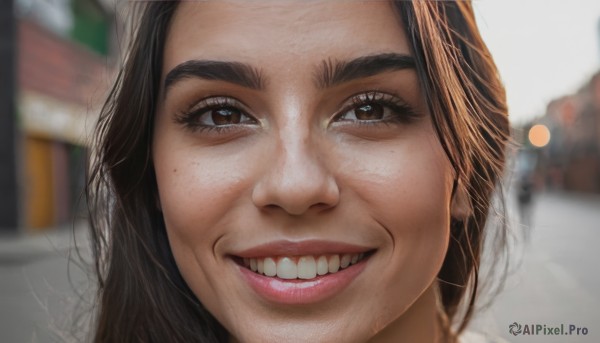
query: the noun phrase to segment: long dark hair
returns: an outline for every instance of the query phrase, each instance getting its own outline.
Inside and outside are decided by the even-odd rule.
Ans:
[[[505,91],[494,62],[478,31],[471,2],[467,1],[397,1],[396,5],[402,18],[417,61],[417,70],[438,137],[456,173],[455,192],[459,183],[467,187],[472,215],[465,220],[451,219],[451,238],[446,257],[438,277],[442,301],[447,321],[457,324],[456,332],[461,332],[467,325],[473,313],[479,285],[479,269],[488,218],[494,190],[498,191],[502,201],[502,189],[497,187],[503,173],[507,144],[510,133]],[[506,222],[501,215],[497,224],[501,226],[494,236],[496,254],[502,253],[506,240]],[[465,304],[460,318],[456,318],[461,304]],[[502,279],[496,285],[496,289],[501,288]]]
[[[153,126],[159,93],[163,50],[169,25],[178,1],[150,1],[136,5],[137,15],[124,64],[101,112],[95,136],[87,192],[90,211],[92,243],[98,282],[98,303],[94,342],[221,342],[227,340],[227,332],[202,305],[188,287],[177,269],[168,242],[164,221],[157,205],[157,189],[151,153]],[[395,3],[416,59],[417,70],[439,139],[456,173],[455,189],[460,184],[465,185],[473,210],[471,216],[464,220],[452,219],[449,252],[438,275],[443,315],[449,333],[451,322],[456,324],[455,332],[462,331],[470,319],[478,290],[478,270],[487,218],[494,190],[503,170],[505,149],[509,132],[504,90],[491,57],[477,30],[471,3],[467,1],[399,1]],[[464,311],[458,311],[464,303]]]

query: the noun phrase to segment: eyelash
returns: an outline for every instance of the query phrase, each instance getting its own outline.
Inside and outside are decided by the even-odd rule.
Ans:
[[[414,109],[414,108],[396,96],[377,91],[370,91],[365,93],[361,93],[353,96],[349,99],[350,104],[344,106],[334,117],[337,119],[344,115],[349,111],[357,109],[362,106],[376,104],[388,109],[391,110],[392,114],[391,118],[376,120],[359,120],[353,121],[351,125],[372,126],[382,124],[388,125],[393,124],[407,124],[419,117],[419,115]]]
[[[333,116],[335,122],[350,111],[355,110],[362,106],[376,104],[381,106],[385,109],[391,110],[392,114],[389,118],[374,120],[354,120],[350,123],[345,125],[376,126],[382,124],[389,126],[395,124],[408,124],[419,116],[412,107],[396,96],[376,91],[370,91],[354,95],[348,99],[342,109]],[[234,98],[222,96],[215,96],[203,100],[193,105],[183,112],[176,115],[175,121],[193,132],[199,131],[206,132],[213,132],[217,134],[225,133],[232,130],[237,130],[244,124],[214,125],[207,125],[199,123],[199,119],[210,111],[218,109],[234,109],[240,112],[242,116],[250,119],[252,123],[256,124],[257,120],[247,113],[248,112],[243,104]]]
[[[236,99],[222,96],[215,96],[203,100],[193,105],[185,111],[176,115],[175,121],[193,132],[200,131],[204,132],[225,133],[231,130],[239,129],[239,124],[223,125],[205,125],[198,122],[201,117],[212,110],[229,108],[237,110],[244,116],[250,118],[253,122],[257,121],[250,115],[248,115],[244,105]]]

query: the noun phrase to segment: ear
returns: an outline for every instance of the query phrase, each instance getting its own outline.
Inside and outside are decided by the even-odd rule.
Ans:
[[[468,192],[462,181],[459,178],[455,183],[453,195],[451,201],[451,207],[450,209],[451,217],[458,220],[464,220],[468,218],[473,212],[473,210]]]

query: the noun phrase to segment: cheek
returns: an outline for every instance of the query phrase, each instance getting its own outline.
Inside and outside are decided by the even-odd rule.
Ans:
[[[236,205],[235,200],[236,196],[244,187],[243,180],[233,172],[228,172],[225,163],[212,163],[196,156],[192,153],[188,154],[180,152],[169,157],[162,166],[156,168],[157,180],[163,214],[168,228],[189,239],[210,234],[208,228],[216,226],[224,217],[223,215]]]
[[[372,218],[376,220],[390,241],[381,251],[383,258],[379,267],[388,272],[382,274],[380,284],[387,299],[381,312],[381,322],[392,320],[405,310],[419,294],[427,288],[436,277],[444,259],[448,246],[450,222],[450,212],[449,207],[453,180],[450,164],[434,134],[424,134],[408,140],[403,144],[380,146],[375,149],[355,150],[352,155],[356,157],[353,162],[346,165],[346,182],[353,185],[352,189]]]
[[[240,155],[239,149],[243,149],[242,143],[209,149],[184,143],[180,143],[175,139],[156,140],[154,155],[156,175],[162,210],[167,228],[171,237],[176,235],[190,246],[205,246],[222,234],[218,228],[226,226],[229,221],[235,222],[245,209],[244,200],[248,198],[244,195],[251,193],[253,166],[260,157],[250,151]],[[166,143],[160,146],[161,140]]]
[[[252,178],[255,173],[252,169],[257,157],[249,151],[244,154],[234,153],[242,147],[215,148],[207,149],[184,142],[173,136],[169,138],[156,135],[154,149],[154,160],[161,207],[172,252],[180,272],[187,283],[206,307],[211,309],[234,308],[235,304],[228,304],[228,298],[224,296],[217,296],[223,289],[219,278],[210,278],[216,270],[220,270],[222,263],[221,257],[215,251],[215,243],[227,233],[226,228],[243,221],[243,217],[247,215],[248,208],[245,195],[251,192]]]
[[[223,233],[222,228],[227,227],[227,222],[235,222],[241,215],[243,195],[250,190],[252,172],[251,168],[254,156],[250,153],[240,154],[244,142],[208,148],[199,144],[190,133],[175,129],[166,123],[167,119],[163,116],[158,118],[154,137],[153,158],[160,203],[172,251],[182,273],[186,275],[186,270],[200,267],[204,270],[212,263],[216,263],[213,244]]]
[[[422,133],[408,139],[401,143],[391,142],[387,145],[366,146],[343,152],[342,162],[337,162],[345,165],[342,169],[343,181],[365,205],[372,217],[377,219],[384,227],[388,228],[392,236],[406,236],[415,238],[425,235],[431,236],[433,232],[440,229],[447,230],[450,216],[449,209],[453,177],[451,166],[434,134]]]

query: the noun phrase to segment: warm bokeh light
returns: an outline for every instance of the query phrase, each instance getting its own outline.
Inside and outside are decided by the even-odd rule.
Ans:
[[[529,131],[528,136],[529,140],[533,146],[538,147],[544,147],[549,143],[550,139],[550,131],[546,126],[541,124],[537,124],[532,127]]]

